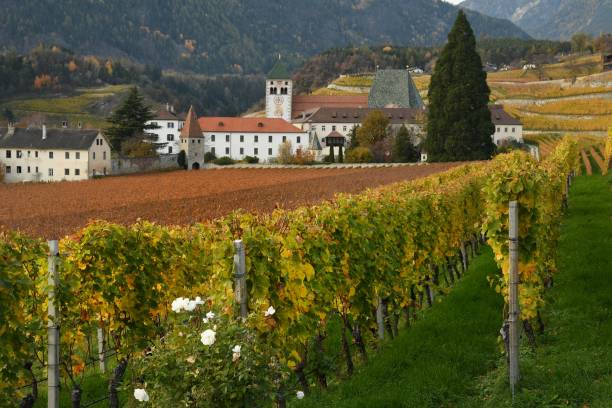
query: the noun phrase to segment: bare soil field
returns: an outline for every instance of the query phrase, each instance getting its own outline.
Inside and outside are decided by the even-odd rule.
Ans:
[[[432,164],[387,168],[346,169],[228,169],[187,172],[183,171],[116,177],[78,182],[0,185],[0,229],[19,230],[30,235],[56,239],[73,233],[90,221],[100,219],[123,224],[129,224],[141,219],[168,225],[184,225],[217,218],[238,209],[256,212],[269,212],[277,208],[293,208],[303,205],[310,205],[333,197],[336,192],[356,193],[368,188],[399,181],[419,178],[451,168],[461,163]]]

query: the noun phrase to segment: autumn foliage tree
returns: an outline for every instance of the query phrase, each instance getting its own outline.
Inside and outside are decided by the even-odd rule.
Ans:
[[[357,130],[357,138],[359,146],[370,147],[383,140],[388,136],[388,132],[389,120],[381,110],[374,110],[368,114],[361,125]]]

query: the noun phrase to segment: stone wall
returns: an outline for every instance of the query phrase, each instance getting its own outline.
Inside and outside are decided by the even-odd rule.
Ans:
[[[171,170],[178,169],[177,154],[173,154],[171,155],[161,155],[157,157],[127,158],[129,157],[112,158],[112,175],[130,174],[166,170]]]

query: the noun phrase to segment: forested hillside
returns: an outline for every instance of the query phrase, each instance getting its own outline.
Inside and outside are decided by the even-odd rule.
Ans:
[[[561,39],[569,39],[577,32],[584,32],[594,35],[610,31],[612,18],[612,0],[465,0],[460,6],[492,16],[510,20],[536,38]]]
[[[107,57],[124,57],[163,68],[186,69],[206,74],[229,73],[263,73],[270,67],[276,54],[282,53],[289,62],[299,63],[306,57],[336,46],[392,43],[417,46],[440,44],[444,41],[457,12],[456,7],[439,0],[264,0],[253,1],[239,0],[132,0],[128,2],[121,0],[3,0],[0,16],[0,49],[27,52],[41,43],[66,47],[80,54]],[[528,37],[525,33],[509,22],[470,12],[469,17],[477,36],[502,37]]]

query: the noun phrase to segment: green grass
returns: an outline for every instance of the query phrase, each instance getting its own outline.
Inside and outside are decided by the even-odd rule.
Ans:
[[[501,324],[502,298],[488,286],[485,276],[496,273],[497,268],[493,261],[491,252],[487,247],[482,255],[475,259],[466,275],[441,302],[424,314],[423,319],[416,322],[411,328],[402,330],[397,338],[387,343],[379,353],[371,358],[370,364],[366,365],[350,379],[330,388],[329,392],[316,393],[293,405],[297,407],[444,407],[456,406],[457,400],[476,391],[472,389],[474,378],[485,373],[492,368],[499,353],[496,343],[497,334]]]
[[[612,176],[576,177],[570,198],[570,208],[562,229],[559,260],[559,273],[555,279],[555,285],[547,295],[547,305],[543,314],[546,326],[546,333],[538,338],[538,344],[535,353],[524,347],[521,359],[521,379],[520,386],[513,406],[507,387],[505,364],[482,379],[479,386],[482,393],[480,397],[466,400],[461,406],[480,407],[612,407],[612,186]]]

